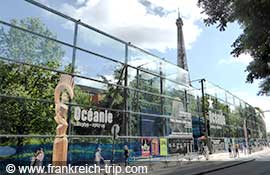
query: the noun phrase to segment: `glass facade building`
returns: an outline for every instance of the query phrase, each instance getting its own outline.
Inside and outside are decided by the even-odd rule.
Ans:
[[[32,13],[17,16],[10,16],[0,20],[0,123],[2,127],[0,131],[0,148],[7,150],[7,155],[0,155],[8,159],[28,160],[33,150],[41,146],[45,148],[46,160],[51,161],[52,145],[55,134],[56,124],[54,120],[54,91],[61,74],[67,74],[73,76],[75,83],[75,97],[67,104],[69,108],[68,117],[69,161],[86,160],[93,160],[93,155],[96,148],[101,146],[105,159],[111,159],[113,145],[112,147],[111,126],[117,123],[120,127],[119,137],[115,142],[115,159],[121,159],[124,145],[128,145],[131,150],[133,156],[160,156],[169,154],[190,152],[197,149],[198,138],[205,132],[205,121],[209,121],[208,128],[210,137],[213,143],[224,142],[224,146],[218,149],[224,150],[227,142],[244,142],[243,124],[245,123],[250,141],[265,138],[265,125],[261,112],[224,90],[208,82],[204,83],[205,94],[201,93],[201,88],[196,88],[188,82],[188,72],[171,63],[133,45],[121,40],[35,1],[29,0],[20,2],[24,9]],[[50,21],[45,17],[40,15],[39,10],[49,13],[54,20]],[[168,152],[164,153],[160,146],[165,143],[168,148]]]
[[[266,136],[266,131],[263,111],[256,107],[254,107],[244,101],[226,90],[218,86],[213,83],[206,81],[204,85],[205,93],[205,111],[209,124],[209,134],[212,140],[212,142],[216,150],[220,150],[227,149],[229,144],[243,144],[247,145],[252,146],[258,145],[260,143],[264,143]]]

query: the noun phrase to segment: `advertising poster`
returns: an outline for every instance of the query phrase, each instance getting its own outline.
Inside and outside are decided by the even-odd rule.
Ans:
[[[165,138],[160,138],[160,155],[162,156],[166,156],[168,154],[167,147],[167,139]]]
[[[143,138],[142,140],[141,138],[141,144],[142,156],[150,156],[150,147],[151,139],[147,138]]]
[[[93,108],[85,107],[85,108],[77,106],[73,107],[72,108],[72,119],[70,127],[71,127],[71,132],[80,135],[111,135],[111,129],[114,124],[119,124],[117,120],[114,119],[117,118],[121,118],[123,114],[119,114],[113,111],[106,110],[97,110]]]
[[[158,154],[159,156],[159,143],[158,139],[155,138],[151,140],[151,155],[157,156]]]
[[[183,154],[187,153],[190,148],[190,147],[192,143],[192,139],[176,138],[171,138],[169,139],[168,140],[168,152],[169,154],[173,154],[178,153]]]
[[[211,141],[213,146],[214,152],[223,152],[225,148],[226,151],[225,140],[222,138],[217,139],[219,138],[215,139],[212,139]]]

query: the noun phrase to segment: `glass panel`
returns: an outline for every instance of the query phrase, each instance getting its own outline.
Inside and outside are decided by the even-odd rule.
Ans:
[[[209,131],[211,135],[211,137],[223,137],[223,131],[222,127],[221,127],[217,125],[215,127],[213,124],[210,128],[210,131]]]
[[[123,63],[125,62],[125,44],[122,43],[97,32],[83,26],[79,25],[78,30],[78,36],[77,43],[78,47],[80,47],[88,50],[102,55],[119,61]]]
[[[134,67],[150,71],[151,72],[155,73],[159,75],[161,70],[161,60],[151,55],[147,54],[146,53],[141,51],[138,49],[132,47],[128,47],[128,64]]]
[[[164,136],[165,134],[166,124],[164,123],[167,123],[165,118],[162,117],[150,116],[143,114],[140,115],[141,125],[141,135],[144,136]]]
[[[34,164],[34,158],[35,154],[40,153],[41,155],[41,148],[44,156],[43,163],[43,165],[47,166],[45,165],[51,164],[52,160],[53,145],[54,137],[12,137],[8,138],[0,137],[0,142],[1,148],[0,146],[1,154],[1,163],[0,167],[1,173],[6,171],[4,169],[6,165],[11,163],[17,166],[20,165],[28,166],[32,164]]]
[[[24,22],[27,20],[32,20],[33,24],[35,24],[35,27],[29,27],[28,29],[35,32],[42,34],[46,36],[57,36],[58,39],[69,43],[72,44],[73,40],[73,37],[74,23],[67,20],[59,16],[44,10],[33,5],[25,1],[17,1],[11,0],[4,3],[1,3],[0,10],[0,18],[6,22],[10,22],[12,20],[17,19],[17,25],[19,21],[24,20]],[[50,31],[54,34],[53,35],[49,34],[49,30]],[[45,26],[48,29],[48,30],[45,30]],[[37,24],[41,24],[42,25],[37,25]],[[15,21],[11,22],[14,23]]]
[[[195,116],[193,117],[192,118],[192,126],[193,136],[196,138],[200,137],[202,133],[202,129],[203,125],[202,117],[199,117]]]
[[[149,74],[142,71],[137,70],[130,67],[128,69],[128,86],[132,88],[138,89],[149,92],[153,93],[160,94],[160,77]]]
[[[228,93],[226,93],[227,101],[227,103],[231,104],[229,105],[234,105],[234,99],[232,95]]]
[[[75,91],[75,96],[73,100],[75,102],[80,105],[89,106],[95,106],[100,108],[119,109],[124,109],[124,94],[125,92],[123,88],[118,87],[104,83],[96,82],[98,81],[89,80],[81,78],[75,78],[75,84],[76,82]]]
[[[0,46],[1,44],[0,52],[0,56],[6,58],[18,61],[29,63],[34,65],[38,65],[48,67],[53,69],[62,70],[70,72],[72,48],[66,46],[51,40],[45,39],[26,32],[22,31],[18,29],[8,27],[0,24],[0,38]]]
[[[76,138],[70,138],[69,141],[69,161],[73,163],[85,165],[85,163],[90,164],[94,164],[95,156],[95,154],[98,148],[100,148],[102,157],[106,160],[111,160],[112,158],[112,142],[113,142],[111,137],[105,138],[92,137],[90,138],[78,138],[74,137]],[[116,150],[120,149],[116,145]],[[118,158],[117,154],[115,158]]]
[[[56,123],[54,119],[55,114],[54,103],[36,101],[32,100],[20,99],[8,97],[3,97],[3,95],[0,99],[0,109],[1,113],[0,118],[1,129],[0,130],[0,134],[28,135],[29,134],[41,134],[46,135],[55,134],[56,128]],[[24,144],[22,143],[16,143],[19,144]]]
[[[74,135],[111,135],[111,129],[114,124],[118,124],[122,129],[123,120],[124,118],[123,113],[113,110],[109,109],[103,109],[92,106],[87,107],[85,106],[76,105],[71,107],[71,134]]]
[[[172,64],[161,59],[157,57],[155,57],[137,49],[132,47],[128,47],[129,55],[128,60],[128,64],[134,67],[147,70],[157,74],[165,77],[168,79],[185,84],[188,84],[189,79],[188,77],[188,73],[184,70],[175,65]]]
[[[164,94],[170,96],[174,98],[179,98],[184,101],[185,95],[185,91],[187,89],[183,86],[170,81],[171,80],[165,80],[163,81],[164,83]]]
[[[143,97],[139,98],[140,110],[140,112],[152,114],[161,114],[160,99],[161,98],[154,96],[150,95],[146,95]]]
[[[185,112],[185,109],[183,103],[179,100],[173,100],[166,98],[165,97],[164,114],[170,116],[169,122],[170,122],[169,128],[170,126],[170,134],[175,137],[180,136],[180,137],[184,135],[187,137],[192,137],[192,120],[191,113],[189,113]]]
[[[75,93],[74,102],[78,105],[72,106],[72,135],[111,135],[111,128],[113,124],[118,124],[122,128],[120,132],[123,133],[124,124],[125,114],[120,110],[124,110],[125,105],[124,96],[125,91],[121,88],[111,85],[81,78],[75,78],[75,82],[76,84],[75,89]]]
[[[188,72],[183,69],[179,68],[179,67],[168,62],[162,60],[162,73],[166,78],[174,81],[177,82],[181,83],[188,86],[189,82],[189,77]]]
[[[226,100],[226,94],[224,90],[219,88],[215,88],[215,93],[216,91],[215,95],[217,98],[225,102]]]
[[[129,110],[136,112],[140,112],[152,114],[161,114],[161,97],[157,95],[153,95],[145,93],[129,90],[129,103],[128,101],[129,106]]]
[[[76,61],[75,66],[75,72],[80,75],[99,80],[106,82],[114,83],[123,84],[125,73],[125,67],[124,67],[120,64],[102,58],[82,51],[77,51]]]
[[[217,92],[217,88],[210,83],[208,82],[204,82],[204,87],[205,93],[209,94],[210,95],[215,96],[215,95]]]
[[[22,97],[29,98],[40,99],[44,99],[53,101],[54,94],[54,90],[60,78],[59,74],[52,71],[42,69],[29,66],[21,65],[12,62],[0,61],[0,94],[5,95]]]
[[[159,156],[160,153],[159,148],[159,142],[160,142],[158,138],[143,137],[139,138],[120,138],[116,140],[114,146],[111,138],[101,138],[97,137],[93,138],[75,138],[70,139],[69,153],[69,161],[78,163],[79,162],[85,163],[89,164],[94,163],[94,155],[99,147],[101,151],[101,154],[105,160],[112,160],[113,150],[114,147],[114,154],[113,158],[116,163],[124,162],[124,151],[126,146],[129,149],[130,157],[133,161],[137,157],[147,157],[147,158],[151,155],[155,156]]]
[[[170,134],[171,136],[180,137],[188,137],[192,138],[192,118],[190,113],[183,112],[179,112],[177,116],[173,115],[170,120]]]
[[[240,100],[238,98],[234,97],[234,102],[237,110],[239,110],[240,106]]]
[[[165,98],[164,101],[164,114],[167,115],[171,116],[173,115],[177,115],[173,113],[176,113],[181,111],[184,112],[185,110],[184,105],[183,101],[182,101],[179,99],[175,100],[167,98]]]
[[[127,123],[129,124],[125,126],[128,126],[126,133],[122,132],[123,135],[140,136],[143,135],[140,133],[144,132],[142,130],[142,118],[140,114],[128,113],[128,118],[126,122]]]
[[[168,153],[171,154],[185,154],[190,151],[188,146],[192,141],[191,139],[179,138],[169,138],[168,141]]]

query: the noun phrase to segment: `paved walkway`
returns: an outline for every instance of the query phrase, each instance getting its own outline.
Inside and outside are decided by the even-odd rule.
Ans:
[[[255,152],[252,152],[252,154],[247,154],[246,152],[246,154],[240,151],[239,156],[240,157],[230,157],[229,153],[227,152],[221,153],[217,153],[210,155],[210,156],[209,160],[212,161],[239,161],[246,158],[255,157],[259,154],[268,153],[270,150],[270,148],[265,146],[263,150],[259,150]]]
[[[198,160],[198,156],[193,158],[194,159],[189,160],[177,157],[178,156],[171,157],[164,160],[164,158],[154,159],[150,162],[147,163],[149,164],[143,164],[149,166],[150,170],[150,174],[166,174],[171,171],[175,171],[175,169],[181,169],[182,173],[180,174],[194,174],[190,172],[192,172],[196,171],[196,173],[200,173],[200,171],[205,171],[205,170],[214,168],[218,167],[231,166],[234,164],[241,164],[241,162],[244,162],[249,161],[254,159],[259,155],[261,155],[266,154],[270,152],[270,148],[264,148],[264,149],[260,151],[254,152],[251,154],[245,154],[241,152],[240,151],[239,157],[234,158],[229,156],[229,153],[226,152],[222,153],[216,153],[209,156],[209,160],[206,160],[203,155],[199,155],[199,159]]]

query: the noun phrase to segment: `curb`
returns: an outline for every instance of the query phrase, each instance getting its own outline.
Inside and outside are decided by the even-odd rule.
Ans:
[[[204,174],[213,172],[228,168],[236,166],[250,162],[255,161],[255,159],[248,159],[250,160],[241,161],[228,165],[223,166],[216,168],[206,170],[202,171],[189,174],[190,175],[202,175]]]

